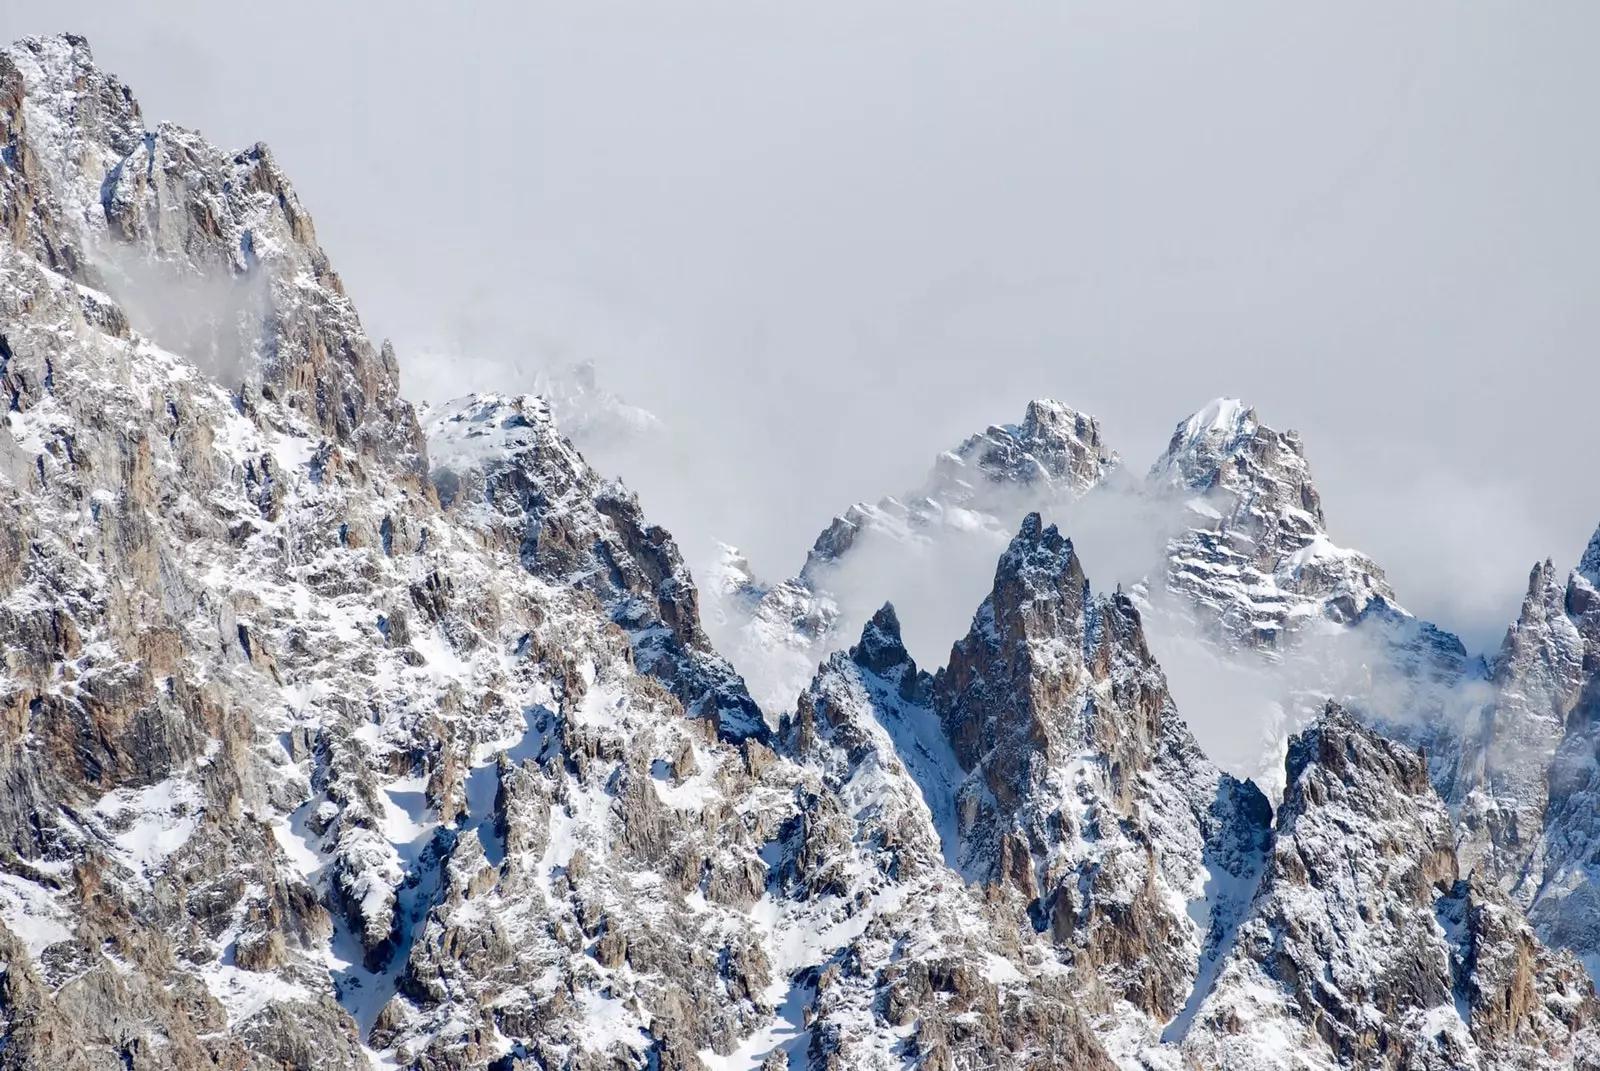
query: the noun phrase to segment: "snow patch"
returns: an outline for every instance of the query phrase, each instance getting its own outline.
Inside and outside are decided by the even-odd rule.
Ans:
[[[183,847],[198,827],[204,810],[203,796],[198,786],[182,777],[173,777],[141,789],[119,789],[102,796],[93,811],[103,821],[118,858],[137,874],[147,877],[158,871],[168,858]]]

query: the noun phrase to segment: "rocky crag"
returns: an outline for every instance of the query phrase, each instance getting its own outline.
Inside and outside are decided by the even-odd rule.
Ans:
[[[724,624],[720,633],[734,660],[752,675],[755,698],[771,711],[787,710],[822,657],[848,642],[870,614],[870,609],[841,603],[838,590],[852,585],[842,575],[858,569],[873,570],[883,555],[914,559],[922,553],[927,573],[939,572],[941,553],[987,562],[1005,546],[1021,515],[1072,502],[1119,470],[1120,459],[1104,445],[1098,421],[1058,403],[1043,399],[1030,402],[1020,424],[994,425],[939,456],[922,485],[902,495],[850,506],[818,535],[798,575],[776,584],[761,581],[735,547],[726,547],[710,582]]]

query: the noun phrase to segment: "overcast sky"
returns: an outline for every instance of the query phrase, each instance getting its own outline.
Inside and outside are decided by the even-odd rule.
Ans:
[[[1303,431],[1334,539],[1377,558],[1410,608],[1490,644],[1511,616],[1535,558],[1571,565],[1600,517],[1596,440],[1600,151],[1592,111],[1600,95],[1600,7],[1592,3],[1228,4],[990,3],[477,4],[0,0],[4,37],[69,28],[88,35],[99,61],[133,85],[148,118],[192,125],[226,148],[266,139],[290,174],[373,334],[394,337],[413,397],[524,387],[540,363],[593,358],[607,386],[662,415],[678,435],[672,466],[633,474],[648,510],[696,547],[713,535],[745,546],[766,573],[789,574],[832,512],[916,484],[935,453],[989,423],[1019,419],[1028,397],[1049,395],[1101,417],[1109,439],[1137,469],[1149,466],[1178,420],[1217,394],[1245,397],[1268,423]],[[427,347],[461,354],[454,365],[414,358]]]

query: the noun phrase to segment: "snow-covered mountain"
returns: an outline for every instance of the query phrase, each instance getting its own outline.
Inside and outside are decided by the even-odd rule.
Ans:
[[[798,575],[779,584],[765,584],[731,547],[712,578],[713,632],[769,711],[785,710],[816,660],[843,644],[889,588],[909,594],[958,586],[987,571],[987,563],[1023,515],[1038,509],[1118,558],[1118,576],[1150,620],[1153,644],[1177,666],[1180,693],[1236,692],[1238,711],[1219,713],[1212,737],[1236,772],[1277,786],[1289,735],[1317,714],[1330,694],[1418,744],[1429,744],[1485,697],[1486,667],[1455,636],[1404,611],[1377,563],[1332,541],[1298,433],[1276,431],[1238,400],[1217,399],[1178,424],[1166,449],[1142,480],[1124,472],[1093,419],[1047,399],[1031,402],[1022,425],[993,427],[940,457],[924,486],[912,495],[852,506],[821,533]]]
[[[1234,400],[1218,399],[1177,426],[1167,448],[1151,469],[1143,494],[1182,510],[1149,581],[1135,586],[1154,623],[1160,642],[1253,683],[1249,690],[1271,699],[1256,706],[1254,738],[1262,744],[1254,756],[1239,750],[1230,756],[1239,773],[1259,778],[1276,790],[1289,736],[1320,712],[1325,697],[1336,697],[1374,723],[1445,760],[1464,717],[1487,699],[1486,669],[1455,636],[1410,614],[1400,605],[1381,568],[1369,557],[1332,541],[1299,434],[1275,430],[1260,421],[1255,411]]]
[[[788,710],[822,657],[848,642],[882,600],[885,582],[894,573],[921,580],[936,575],[981,575],[1010,538],[1019,519],[1032,509],[1048,511],[1076,500],[1116,472],[1121,460],[1104,445],[1097,421],[1051,400],[1030,401],[1020,424],[994,425],[938,456],[922,485],[900,496],[852,505],[820,532],[797,575],[776,584],[761,581],[737,549],[726,545],[709,582],[716,604],[715,634],[751,681],[752,692],[768,711]],[[862,587],[871,587],[865,598],[857,597]]]
[[[1595,865],[1600,856],[1600,828],[1594,807],[1600,743],[1594,720],[1600,691],[1600,531],[1596,531],[1576,569],[1562,582],[1548,559],[1531,570],[1528,594],[1492,665],[1495,698],[1466,729],[1450,793],[1459,810],[1464,837],[1483,873],[1506,889],[1530,913],[1543,937],[1579,952],[1593,971],[1600,967],[1600,891],[1595,886]]]
[[[1292,643],[1285,633],[1354,623],[1375,599],[1393,603],[1394,595],[1377,565],[1361,553],[1337,547],[1327,536],[1322,508],[1297,432],[1278,432],[1260,422],[1254,410],[1235,400],[1219,398],[1180,424],[1149,475],[1153,492],[1181,498],[1188,515],[1186,530],[1168,545],[1164,587],[1206,611],[1196,617],[1224,643],[1284,650]]]
[[[763,712],[702,621],[699,593],[673,539],[561,434],[559,406],[534,396],[473,395],[418,413],[400,396],[397,354],[370,342],[299,200],[264,145],[229,154],[170,124],[149,131],[130,90],[94,64],[81,37],[27,38],[0,53],[0,380],[11,396],[0,473],[0,1065],[19,1068],[850,1069],[1301,1067],[1600,1067],[1595,990],[1576,959],[1541,942],[1521,911],[1582,922],[1471,868],[1420,754],[1331,707],[1290,743],[1281,800],[1220,770],[1190,732],[1146,634],[1148,593],[1096,592],[1074,544],[1034,512],[1006,521],[1013,494],[1074,502],[1115,469],[1092,420],[1044,403],[943,458],[925,491],[818,542],[818,579],[882,537],[976,530],[992,541],[988,587],[945,666],[931,675],[913,663],[893,606],[863,617],[857,641],[808,671],[789,705]],[[1212,510],[1264,544],[1294,447],[1234,421],[1212,448],[1209,417],[1191,452],[1220,457],[1218,486],[1248,506]],[[1570,715],[1541,835],[1550,890],[1583,885],[1588,720]],[[1541,598],[1494,669],[1496,682],[1545,680],[1566,634]],[[1319,563],[1286,589],[1332,607],[1365,582]],[[1580,636],[1592,623],[1594,569],[1586,563],[1561,612]],[[1306,546],[1302,530],[1249,559],[1264,577]]]

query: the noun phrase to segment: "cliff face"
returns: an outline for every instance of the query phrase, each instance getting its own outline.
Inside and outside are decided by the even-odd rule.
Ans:
[[[698,592],[670,533],[644,520],[637,498],[618,482],[601,480],[556,428],[547,403],[536,397],[473,396],[455,401],[427,415],[428,443],[433,463],[431,477],[450,518],[504,551],[516,554],[526,570],[557,585],[565,585],[594,596],[609,618],[628,634],[636,668],[665,684],[693,716],[713,718],[719,732],[731,740],[767,733],[762,715],[732,667],[714,651],[701,623]]]
[[[1175,1016],[1192,984],[1203,947],[1216,937],[1208,924],[1238,909],[1234,891],[1248,883],[1258,864],[1271,807],[1255,787],[1220,774],[1199,750],[1177,713],[1144,640],[1139,614],[1124,596],[1093,597],[1072,544],[1031,514],[997,567],[994,590],[934,683],[933,704],[960,766],[969,773],[955,796],[961,867],[971,877],[1008,886],[1071,963],[1091,969],[1108,1008],[1122,1000],[1158,1024]]]
[[[28,39],[0,53],[0,382],[9,396],[0,480],[0,1066],[22,1068],[884,1068],[1288,1066],[1273,1037],[1305,1044],[1327,1066],[1593,1067],[1593,989],[1567,956],[1547,951],[1498,887],[1468,880],[1419,757],[1332,712],[1290,749],[1289,791],[1275,817],[1260,790],[1217,771],[1184,726],[1130,598],[1094,594],[1072,543],[1030,514],[1000,556],[992,588],[945,667],[930,676],[909,658],[891,606],[815,671],[784,718],[765,718],[704,630],[699,594],[675,544],[622,486],[597,477],[533,396],[471,396],[417,416],[396,392],[396,357],[367,339],[292,190],[261,145],[231,156],[172,126],[149,132],[129,91],[94,65],[81,38]],[[947,463],[1014,483],[1081,489],[1112,462],[1088,418],[1036,404],[1022,426],[990,430]],[[1578,773],[1551,786],[1550,873],[1583,876],[1585,781]],[[1564,753],[1581,754],[1589,722],[1568,719]],[[1583,633],[1590,580],[1562,611]],[[951,477],[950,501],[987,485]]]
[[[1453,845],[1450,814],[1429,784],[1426,766],[1415,753],[1379,736],[1331,704],[1326,714],[1293,741],[1288,757],[1288,791],[1275,819],[1270,853],[1252,902],[1188,1030],[1185,1049],[1204,1066],[1279,1066],[1295,1052],[1311,1066],[1414,1067],[1586,1066],[1597,1059],[1592,986],[1574,958],[1542,949],[1514,908],[1495,888],[1464,879]]]

